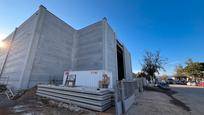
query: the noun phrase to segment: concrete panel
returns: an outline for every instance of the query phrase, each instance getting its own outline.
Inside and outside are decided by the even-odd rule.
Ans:
[[[10,42],[12,38],[13,34],[13,31],[9,36],[4,39],[3,41],[6,45],[6,48],[1,48],[0,51],[0,70],[3,71],[2,69],[3,67],[4,62],[6,58],[7,52],[8,54],[8,48],[9,50],[8,45]]]
[[[122,115],[122,110],[123,110],[122,106],[122,102],[120,101],[116,103],[116,111],[117,115]]]
[[[135,101],[135,94],[134,94],[125,100],[123,100],[123,104],[125,104],[123,106],[124,112],[127,112],[128,110],[131,106],[131,104],[132,106]]]
[[[38,44],[34,61],[31,74],[29,87],[31,87],[37,83],[48,83],[50,79],[51,80],[53,79],[58,80],[62,80],[63,76],[63,72],[68,69],[71,69],[72,65],[72,56],[73,44],[74,34],[77,32],[72,27],[68,25],[64,22],[48,11],[46,9],[44,20],[47,20],[43,22],[42,30],[40,34],[40,38]]]
[[[103,69],[103,28],[102,23],[101,21],[86,27],[78,31],[78,36],[76,39],[76,44],[75,49],[76,47],[74,58],[73,60],[74,64],[74,70],[98,70]]]
[[[31,40],[29,40],[27,52],[28,52],[25,57],[25,62],[23,70],[22,75],[20,82],[20,87],[21,89],[25,89],[28,88],[29,81],[30,79],[30,75],[32,70],[32,66],[34,61],[35,54],[37,47],[40,36],[42,25],[43,25],[44,13],[46,9],[41,6],[40,6],[38,11],[39,12],[35,14],[38,15],[38,16],[35,23],[33,25],[33,29],[34,27],[33,33],[31,35]]]
[[[125,46],[124,49],[124,55],[125,69],[125,76],[126,80],[132,80],[133,79],[132,76],[132,69],[131,60],[131,56],[129,52]]]
[[[9,77],[11,78],[9,82],[13,87],[18,88],[24,88],[31,87],[39,83],[47,83],[51,80],[62,80],[64,71],[67,70],[83,71],[84,70],[103,70],[111,72],[113,75],[113,86],[114,88],[117,78],[117,55],[116,42],[117,38],[114,32],[108,24],[105,18],[102,20],[79,30],[76,30],[54,15],[48,11],[42,6],[40,6],[40,9],[35,13],[18,28],[13,41],[12,46],[5,65],[3,70],[2,68],[3,63],[7,54],[7,50],[1,51],[0,58],[0,67],[3,71],[2,77]],[[125,75],[127,79],[130,79],[132,75],[131,59],[130,54],[124,46],[125,70]],[[11,41],[13,34],[12,33],[4,40],[8,42]]]
[[[111,97],[112,93],[108,89],[104,89],[98,90],[94,88],[76,87],[64,87],[60,86],[44,85],[38,85],[37,93],[36,94],[40,96],[46,97],[52,99],[67,103],[67,102],[70,103],[70,102],[77,105],[78,106],[90,109],[99,111],[103,111],[107,109],[111,106]]]
[[[14,36],[12,35],[14,38],[13,37],[13,42],[10,41],[11,47],[9,51],[8,57],[3,70],[2,77],[9,77],[9,85],[12,87],[17,89],[20,88],[20,80],[22,76],[23,71],[25,63],[25,58],[28,52],[29,46],[28,48],[28,44],[31,38],[31,34],[32,34],[34,30],[34,26],[37,19],[37,17],[36,13],[39,13],[37,12],[34,14],[22,24],[19,26],[17,30],[15,35]],[[10,38],[5,40],[6,41],[12,38],[10,34]]]
[[[106,35],[105,40],[106,38],[106,45],[107,43],[106,47],[107,59],[106,65],[107,63],[107,70],[111,72],[112,72],[113,76],[113,88],[116,85],[116,83],[115,85],[118,76],[117,75],[117,54],[116,41],[115,34],[111,27],[110,27],[108,23],[104,23],[107,25],[105,25],[106,29]]]
[[[92,95],[84,93],[76,92],[72,92],[74,91],[69,92],[65,90],[58,90],[54,89],[44,88],[38,87],[38,91],[41,91],[39,90],[44,91],[45,91],[49,92],[65,94],[70,96],[81,97],[94,100],[103,100],[110,99],[112,95],[113,94],[105,95],[100,95],[102,96],[98,95]]]

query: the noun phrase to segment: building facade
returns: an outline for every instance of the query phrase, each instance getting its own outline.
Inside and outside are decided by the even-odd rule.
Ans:
[[[0,67],[1,70],[0,77],[8,77],[8,84],[16,89],[23,89],[31,87],[39,83],[48,83],[50,79],[63,80],[63,72],[66,70],[82,71],[83,70],[104,70],[112,72],[114,84],[118,80],[127,79],[131,79],[132,75],[131,56],[127,49],[122,43],[118,41],[116,35],[108,23],[106,18],[103,18],[102,20],[81,29],[77,30],[72,27],[57,17],[47,10],[44,6],[40,6],[38,11],[37,11],[28,19],[11,33],[3,42],[7,43],[10,47],[1,50],[0,61],[1,66]]]

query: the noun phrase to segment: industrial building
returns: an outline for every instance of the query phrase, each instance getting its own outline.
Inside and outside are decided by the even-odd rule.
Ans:
[[[113,77],[112,76],[113,86],[117,85],[115,81],[125,79],[130,80],[132,76],[131,56],[126,47],[118,40],[116,35],[108,23],[106,17],[95,23],[78,30],[75,29],[63,21],[47,10],[44,6],[40,6],[38,11],[37,11],[28,19],[11,33],[3,42],[8,44],[8,47],[5,49],[1,49],[0,60],[0,67],[1,71],[0,76],[2,78],[8,78],[8,85],[16,89],[25,89],[33,86],[39,83],[43,83],[48,84],[50,79],[61,80],[62,82],[64,71],[69,70],[77,71],[96,70],[103,70],[111,72]]]

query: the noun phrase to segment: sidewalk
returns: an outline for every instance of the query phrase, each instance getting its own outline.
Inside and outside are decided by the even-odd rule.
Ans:
[[[144,93],[138,97],[136,98],[135,102],[132,106],[128,111],[126,114],[127,115],[190,115],[190,112],[185,110],[181,107],[177,106],[172,103],[172,98],[167,95],[164,93],[162,93],[154,91],[144,91]]]
[[[175,87],[188,88],[204,88],[204,87],[198,86],[194,86],[182,85],[172,84],[174,85],[170,85],[170,87]]]

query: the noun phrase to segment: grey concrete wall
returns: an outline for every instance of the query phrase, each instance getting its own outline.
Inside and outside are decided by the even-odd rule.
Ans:
[[[28,44],[31,38],[31,36],[33,32],[35,23],[36,23],[37,16],[38,15],[34,14],[21,25],[18,28],[14,37],[13,34],[7,37],[9,38],[3,41],[11,40],[12,38],[13,35],[13,43],[9,42],[11,46],[8,56],[8,57],[3,70],[2,77],[9,77],[9,85],[17,89],[20,88],[20,82],[22,75],[25,63],[26,63],[25,60],[27,53],[28,55],[28,51],[29,47]],[[2,60],[5,60],[5,58],[3,57],[4,59]]]
[[[73,59],[74,66],[73,70],[98,70],[103,69],[104,65],[103,60],[103,38],[104,40],[103,33],[103,28],[101,20],[100,22],[98,22],[86,27],[79,30],[78,31],[78,36],[76,39],[76,46],[74,60]]]
[[[112,73],[114,77],[113,76],[113,81],[114,81],[118,80],[118,76],[117,63],[117,37],[114,32],[110,25],[105,21],[105,45],[106,43],[105,48],[106,46],[105,51],[105,55],[108,56],[104,59],[107,59],[107,63],[105,60],[105,65],[106,63],[107,67],[106,69],[111,72],[112,72]],[[132,79],[132,69],[131,60],[131,56],[127,48],[123,45],[124,57],[124,65],[125,79],[130,80]],[[113,85],[115,85],[114,83]]]
[[[10,45],[8,45],[11,41],[12,35],[13,37],[13,31],[10,35],[5,38],[2,42],[7,45],[4,46],[6,47],[0,48],[0,70],[2,71],[3,66],[6,56],[8,52],[9,47],[8,46]]]
[[[116,46],[117,40],[115,33],[105,19],[93,24],[79,30],[76,30],[54,15],[48,11],[42,6],[40,6],[40,9],[35,13],[18,28],[7,60],[5,67],[3,71],[2,77],[9,76],[9,84],[17,89],[22,88],[26,88],[31,87],[39,83],[47,83],[51,80],[62,80],[64,70],[107,70],[113,73],[113,84],[114,86],[117,79],[117,50]],[[125,77],[129,79],[130,73],[132,76],[132,71],[130,54],[125,47],[124,49],[125,65],[125,75],[129,77]],[[6,50],[0,55],[0,69],[5,59]],[[12,34],[7,37],[6,41],[11,40]]]
[[[124,49],[124,55],[125,69],[125,76],[126,80],[132,80],[133,79],[132,76],[132,67],[131,60],[131,56],[127,48],[125,46]]]
[[[105,26],[106,32],[105,36],[106,34],[105,40],[106,38],[106,45],[107,43],[106,47],[107,61],[106,63],[108,72],[109,71],[112,72],[113,78],[113,86],[117,85],[115,83],[117,82],[114,82],[118,79],[117,66],[117,52],[116,41],[116,37],[114,32],[108,23],[106,21]]]
[[[58,80],[62,80],[63,76],[63,72],[72,68],[72,57],[73,43],[74,35],[77,31],[71,27],[51,13],[47,11],[45,11],[43,25],[42,27],[38,44],[35,57],[33,64],[29,83],[29,87],[31,87],[37,83],[48,83],[50,79],[51,80],[53,79]]]

